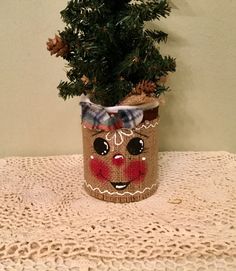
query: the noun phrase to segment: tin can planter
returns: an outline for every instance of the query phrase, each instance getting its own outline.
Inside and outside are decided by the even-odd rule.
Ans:
[[[158,153],[158,125],[159,121],[158,110],[158,101],[152,103],[139,106],[125,106],[103,107],[93,104],[86,98],[82,98],[81,104],[82,108],[82,121],[83,147],[85,188],[88,194],[98,199],[106,201],[123,203],[137,201],[144,199],[154,194],[158,186],[158,169],[157,165]]]

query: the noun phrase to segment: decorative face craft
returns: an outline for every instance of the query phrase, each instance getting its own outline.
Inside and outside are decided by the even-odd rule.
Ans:
[[[87,128],[83,127],[84,155],[85,183],[85,187],[89,194],[97,198],[108,201],[119,202],[127,202],[140,200],[150,196],[157,190],[157,155],[158,151],[157,136],[158,119],[153,120],[144,122],[132,129],[120,129],[108,132],[91,130]]]

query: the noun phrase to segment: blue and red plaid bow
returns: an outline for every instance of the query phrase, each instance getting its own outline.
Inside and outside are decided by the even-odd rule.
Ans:
[[[123,128],[129,128],[131,129],[135,127],[139,124],[140,124],[143,118],[143,110],[134,109],[134,110],[127,109],[123,110],[118,110],[118,112],[116,113],[109,113],[105,108],[86,102],[80,102],[80,104],[82,108],[82,124],[87,128],[91,129],[107,131],[111,131]]]

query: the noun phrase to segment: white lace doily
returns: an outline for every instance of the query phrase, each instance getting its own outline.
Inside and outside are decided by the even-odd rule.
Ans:
[[[123,270],[132,271],[196,270],[200,271],[207,270],[236,270],[236,199],[236,155],[224,152],[167,152],[159,154],[160,180],[160,186],[154,196],[140,202],[124,204],[117,204],[100,201],[87,195],[83,187],[83,168],[81,155],[25,158],[15,157],[0,160],[0,270],[56,270],[60,271],[69,270],[74,271],[97,270],[112,271]]]

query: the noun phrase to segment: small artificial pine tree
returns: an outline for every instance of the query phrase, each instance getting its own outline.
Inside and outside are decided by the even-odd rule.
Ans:
[[[152,86],[153,94],[157,97],[163,92],[169,89],[160,82],[161,78],[170,72],[174,72],[176,67],[175,59],[169,56],[162,56],[159,51],[156,43],[166,42],[168,35],[161,31],[153,30],[146,30],[144,27],[144,22],[168,16],[171,10],[167,0],[149,0],[151,1],[140,0],[135,3],[131,3],[131,0],[70,0],[65,8],[61,13],[62,18],[66,25],[65,30],[60,32],[54,39],[49,39],[48,45],[48,49],[51,53],[62,57],[68,61],[69,68],[67,72],[68,82],[62,81],[58,87],[60,96],[65,99],[83,94],[88,95],[93,102],[106,106],[112,106],[116,105],[136,88],[147,85]]]

